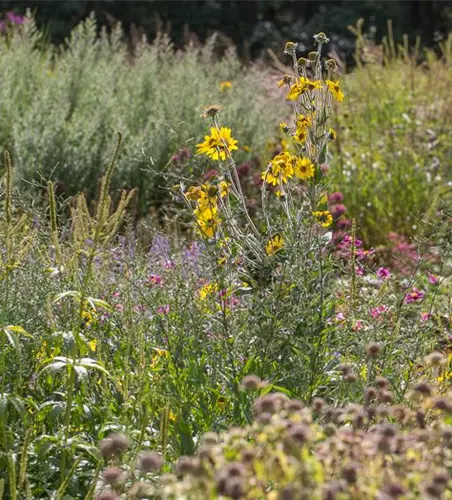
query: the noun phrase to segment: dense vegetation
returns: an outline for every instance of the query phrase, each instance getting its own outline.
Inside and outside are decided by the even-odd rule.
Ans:
[[[175,51],[166,37],[136,46],[131,56],[119,30],[99,38],[92,18],[76,29],[66,50],[45,47],[31,18],[22,23],[10,23],[1,38],[0,65],[2,69],[0,139],[5,146],[0,211],[0,498],[196,498],[450,498],[450,401],[451,261],[450,136],[452,36],[440,45],[438,52],[419,53],[390,37],[381,47],[368,42],[356,25],[356,70],[343,77],[339,61],[327,56],[329,39],[319,32],[302,58],[295,43],[287,42],[279,69],[257,65],[243,68],[233,51],[216,60],[214,39],[204,47]]]

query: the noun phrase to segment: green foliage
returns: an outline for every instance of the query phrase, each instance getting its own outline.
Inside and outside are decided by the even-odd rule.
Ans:
[[[8,146],[16,160],[16,178],[41,185],[43,180],[53,179],[60,193],[72,196],[83,190],[90,201],[95,197],[101,168],[109,159],[112,134],[119,130],[124,133],[124,147],[118,162],[113,188],[115,194],[119,187],[137,188],[139,201],[136,210],[140,216],[146,215],[150,207],[161,207],[169,199],[165,187],[179,182],[181,178],[201,171],[205,164],[194,159],[183,173],[170,159],[183,144],[192,150],[194,145],[205,132],[205,124],[201,116],[204,105],[223,104],[227,121],[241,137],[240,145],[259,151],[263,149],[275,126],[278,100],[258,83],[266,78],[267,70],[258,65],[244,68],[231,48],[221,60],[215,60],[214,51],[216,42],[214,37],[203,48],[189,47],[183,52],[176,52],[167,37],[160,36],[150,45],[144,42],[138,43],[131,54],[119,27],[109,36],[103,31],[98,39],[96,21],[89,19],[73,30],[64,48],[37,49],[41,35],[31,20],[7,37],[1,37],[0,69],[5,75],[0,92],[0,98],[5,105],[0,122],[0,143]],[[227,80],[232,81],[233,87],[226,92],[220,92],[219,83]],[[263,108],[274,120],[261,120]],[[241,157],[246,158],[248,154],[241,150]]]

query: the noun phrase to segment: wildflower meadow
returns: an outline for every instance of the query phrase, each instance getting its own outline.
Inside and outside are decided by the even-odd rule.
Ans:
[[[0,141],[2,148],[0,212],[0,499],[231,499],[452,499],[452,170],[452,71],[452,35],[428,50],[388,35],[380,46],[364,36],[361,22],[350,28],[356,36],[355,67],[348,69],[338,55],[330,54],[328,33],[313,33],[310,49],[302,54],[296,40],[287,42],[272,64],[260,62],[244,65],[231,47],[219,55],[215,36],[204,45],[176,50],[164,35],[129,47],[119,26],[108,33],[91,17],[74,29],[64,46],[51,46],[32,18],[9,14],[0,31]]]

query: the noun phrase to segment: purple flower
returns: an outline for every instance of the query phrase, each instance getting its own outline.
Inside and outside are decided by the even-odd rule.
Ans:
[[[338,218],[346,212],[346,208],[345,205],[341,204],[337,204],[330,206],[330,211],[332,215],[334,218]]]
[[[439,280],[438,276],[429,272],[428,273],[428,279],[429,283],[433,285],[437,285],[439,284]]]
[[[420,315],[422,323],[423,322],[425,322],[429,320],[432,316],[432,314],[427,312],[422,312]]]
[[[6,16],[9,22],[12,24],[20,25],[24,23],[24,17],[20,15],[16,15],[15,13],[10,11],[6,13]]]
[[[0,21],[0,32],[2,32],[6,31],[6,24],[2,21]]]
[[[155,274],[152,274],[148,277],[147,282],[150,285],[156,285],[163,286],[162,279],[159,275]]]
[[[391,277],[391,273],[390,270],[384,267],[380,267],[376,272],[376,275],[381,279],[386,280],[390,278]]]
[[[370,313],[372,317],[372,318],[376,319],[377,318],[382,314],[388,310],[387,306],[383,305],[381,305],[371,309]]]
[[[358,319],[352,328],[353,331],[357,331],[362,329],[364,325],[363,321]]]
[[[335,193],[331,193],[328,197],[328,201],[332,204],[340,203],[343,201],[344,197],[342,193],[340,192],[333,192]]]
[[[423,291],[421,291],[415,287],[413,287],[412,290],[405,295],[405,303],[409,304],[415,302],[421,301],[424,297],[424,295],[425,295]]]
[[[166,305],[158,307],[157,312],[159,314],[163,314],[165,315],[169,313],[170,311],[170,306],[171,305],[167,304]]]

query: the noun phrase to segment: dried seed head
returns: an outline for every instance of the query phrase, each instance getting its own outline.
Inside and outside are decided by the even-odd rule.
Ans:
[[[432,394],[432,390],[430,386],[425,382],[420,382],[415,385],[413,390],[418,393],[421,394],[426,397],[431,395]]]
[[[118,467],[114,466],[111,466],[106,468],[103,472],[103,478],[104,484],[114,486],[118,484],[123,480],[124,476],[124,474],[122,470]]]
[[[442,436],[444,440],[448,441],[452,441],[452,426],[447,426],[443,428],[442,432]]]
[[[375,380],[375,384],[378,389],[385,389],[389,386],[389,382],[387,378],[381,376],[377,376]]]
[[[177,461],[176,466],[176,470],[179,475],[184,474],[193,473],[194,470],[197,464],[194,461],[192,457],[185,456],[181,456]]]
[[[377,357],[381,351],[381,348],[379,344],[374,342],[369,344],[368,345],[366,349],[367,355],[370,357]]]
[[[338,68],[338,66],[336,60],[331,58],[326,61],[326,66],[329,71],[332,72],[336,71]]]
[[[267,425],[271,422],[272,416],[272,414],[268,412],[264,412],[257,416],[257,422],[262,425]]]
[[[402,405],[395,405],[390,408],[390,412],[392,417],[396,419],[398,422],[403,421],[406,419],[408,412],[406,407]]]
[[[297,412],[301,411],[304,407],[303,403],[299,400],[294,399],[289,401],[288,401],[286,405],[286,409],[290,412]]]
[[[162,456],[155,452],[145,452],[140,456],[139,463],[139,468],[144,472],[156,471],[160,470],[163,465],[164,461]]]
[[[260,378],[254,375],[249,375],[245,377],[244,377],[241,383],[241,385],[243,389],[248,391],[255,390],[259,389],[261,386],[261,382]]]
[[[445,471],[439,471],[434,474],[434,475],[432,479],[432,483],[434,484],[443,486],[445,488],[449,480],[449,474]]]
[[[300,57],[297,62],[299,67],[304,67],[309,65],[309,60],[303,57]]]
[[[349,383],[353,383],[357,382],[358,378],[358,376],[353,372],[349,372],[344,376],[344,380]]]
[[[443,486],[432,483],[425,485],[425,491],[429,496],[433,498],[440,499],[444,490]]]
[[[230,477],[243,476],[245,472],[245,469],[242,463],[238,462],[233,462],[229,464],[228,464],[225,470],[226,475]]]
[[[370,386],[364,389],[364,399],[366,404],[368,404],[372,401],[376,399],[377,395],[377,391],[374,387]]]
[[[343,376],[344,375],[352,371],[352,369],[351,365],[347,364],[339,364],[337,367],[338,370],[342,372]]]
[[[218,434],[214,432],[207,432],[203,435],[202,439],[202,443],[206,445],[216,445],[218,442]]]
[[[284,49],[284,53],[290,55],[291,55],[295,54],[297,46],[297,44],[293,42],[289,41],[287,42],[286,43]]]
[[[271,393],[260,398],[256,401],[260,406],[262,412],[274,413],[276,410],[276,403],[277,405],[276,398]]]
[[[379,390],[378,396],[379,400],[384,403],[391,403],[393,400],[393,396],[391,392],[387,390],[381,390],[380,392]]]
[[[308,57],[311,62],[315,62],[317,61],[319,56],[317,52],[315,51],[311,51],[310,53],[309,51]]]
[[[348,484],[355,484],[357,480],[357,466],[354,464],[348,464],[350,465],[345,466],[342,471],[342,476]]]
[[[325,406],[325,402],[324,400],[320,398],[317,398],[313,400],[312,404],[312,408],[315,413],[320,414]]]
[[[425,358],[426,365],[427,364],[431,366],[439,366],[444,363],[445,359],[444,355],[442,353],[434,351]]]
[[[388,424],[381,426],[380,429],[379,428],[381,435],[385,437],[386,438],[392,438],[396,435],[396,431],[394,427],[395,426],[389,425],[391,424]]]
[[[381,405],[380,405],[375,409],[377,410],[377,414],[380,418],[384,419],[388,417],[389,415],[389,411],[388,407]]]
[[[104,458],[109,458],[118,455],[128,448],[129,444],[128,439],[124,435],[117,433],[112,433],[106,438],[101,441],[98,446],[101,453]]]
[[[320,43],[324,44],[329,42],[329,39],[324,32],[319,32],[319,33],[314,35],[313,37],[316,43]]]
[[[439,397],[433,401],[433,408],[444,411],[448,412],[452,412],[452,402],[445,398]]]
[[[115,492],[111,491],[107,491],[107,492],[100,493],[100,494],[96,496],[96,500],[119,500],[120,498]]]
[[[426,429],[425,414],[422,410],[417,410],[416,413],[416,419],[417,425],[422,429]]]
[[[294,424],[290,429],[288,433],[288,437],[291,442],[294,442],[299,445],[303,445],[309,440],[310,434],[309,428],[300,424]]]
[[[406,494],[406,491],[404,487],[399,483],[391,483],[385,487],[384,492],[388,497],[392,499],[396,499]]]
[[[203,112],[202,117],[206,118],[211,117],[215,117],[222,109],[223,108],[219,105],[211,105],[207,107],[206,107]]]
[[[225,482],[224,489],[226,495],[234,500],[239,499],[244,497],[244,491],[243,480],[239,477],[229,477]]]
[[[252,462],[254,459],[256,455],[254,451],[254,450],[249,448],[242,451],[241,456],[241,460],[246,463],[247,462]]]

